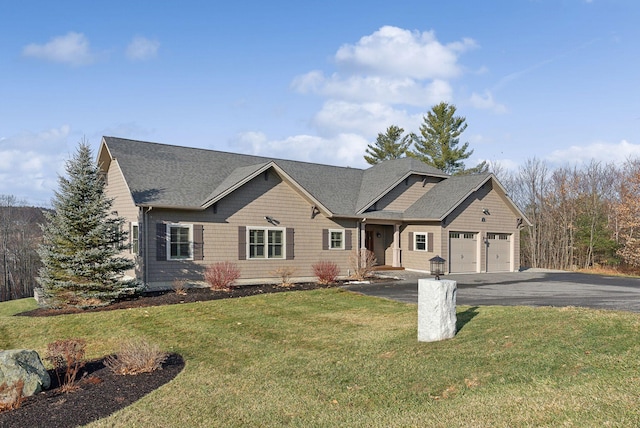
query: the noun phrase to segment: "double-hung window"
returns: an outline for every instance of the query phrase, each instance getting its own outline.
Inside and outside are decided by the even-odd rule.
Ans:
[[[130,245],[130,250],[132,254],[137,255],[139,254],[139,224],[136,222],[132,222],[131,224],[130,241],[131,247]]]
[[[345,248],[344,230],[329,230],[329,248],[332,249],[341,249],[341,250]]]
[[[414,250],[417,251],[427,251],[427,234],[425,233],[415,233],[414,236]]]
[[[285,239],[284,233],[284,229],[280,228],[247,228],[248,238],[248,253],[249,259],[280,259],[284,258]]]
[[[193,260],[193,225],[171,224],[167,224],[167,260]]]

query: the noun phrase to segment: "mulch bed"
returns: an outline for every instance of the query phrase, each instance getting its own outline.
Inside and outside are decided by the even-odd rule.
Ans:
[[[184,367],[183,357],[172,353],[161,370],[137,375],[117,375],[103,365],[103,359],[88,362],[82,370],[83,376],[78,390],[67,393],[60,392],[55,373],[50,370],[52,384],[49,389],[26,399],[18,409],[0,413],[0,427],[33,427],[44,426],[52,428],[73,427],[80,426],[105,417],[129,405],[173,379]],[[75,308],[55,309],[39,308],[16,315],[37,317],[144,307],[186,303],[211,300],[244,297],[269,293],[335,287],[343,284],[322,285],[314,283],[303,283],[285,287],[274,285],[255,285],[234,287],[231,291],[215,291],[205,288],[190,288],[184,296],[171,291],[147,293],[135,298],[120,301],[108,306],[83,310]]]
[[[77,427],[105,417],[129,405],[173,379],[184,367],[183,358],[176,354],[171,354],[160,370],[136,375],[119,375],[114,373],[99,360],[88,362],[82,370],[83,377],[78,383],[79,389],[69,393],[60,392],[57,378],[53,370],[48,370],[53,383],[49,389],[26,399],[18,409],[0,413],[0,427],[45,427],[54,428]]]
[[[69,308],[59,309],[53,309],[39,308],[21,313],[16,316],[50,316],[79,313],[104,311],[152,306],[156,306],[222,299],[245,297],[263,294],[290,291],[296,291],[335,287],[344,284],[340,282],[328,285],[323,285],[315,283],[298,283],[285,287],[275,284],[249,285],[233,287],[230,291],[214,291],[207,288],[189,288],[186,295],[181,295],[172,291],[154,292],[145,293],[140,296],[129,299],[122,300],[107,306],[88,309]]]

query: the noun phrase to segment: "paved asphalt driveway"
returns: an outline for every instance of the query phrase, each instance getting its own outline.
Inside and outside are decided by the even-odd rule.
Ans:
[[[640,279],[605,276],[567,272],[536,270],[527,270],[522,272],[478,274],[462,274],[442,276],[441,279],[448,279],[457,281],[457,304],[474,306],[479,305],[498,305],[553,306],[557,307],[572,306],[640,312]],[[427,274],[405,271],[390,272],[390,274],[401,279],[373,284],[354,284],[346,286],[347,289],[369,295],[417,304],[418,295],[417,284],[419,278],[433,278]]]

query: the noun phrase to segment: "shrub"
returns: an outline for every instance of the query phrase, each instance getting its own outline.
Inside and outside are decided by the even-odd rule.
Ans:
[[[350,267],[353,272],[352,277],[357,280],[361,281],[371,276],[374,266],[376,266],[377,262],[375,255],[371,250],[359,250],[355,249],[349,256],[349,263]]]
[[[228,261],[223,262],[218,262],[208,266],[205,271],[204,276],[205,280],[210,286],[211,290],[229,290],[236,280],[240,278],[240,271],[236,264]]]
[[[288,266],[280,267],[269,273],[276,276],[280,277],[281,281],[280,286],[285,287],[289,287],[292,285],[291,281],[291,277],[296,271],[296,269]]]
[[[336,282],[339,274],[339,269],[336,263],[328,261],[321,261],[312,265],[313,270],[315,275],[318,279],[318,283],[323,284],[330,284]]]
[[[162,368],[162,365],[168,357],[167,353],[162,351],[157,345],[150,343],[143,339],[131,339],[121,343],[119,352],[114,356],[105,357],[104,364],[115,373],[123,375],[133,375],[151,372]]]
[[[181,295],[185,295],[187,294],[186,287],[186,281],[182,279],[174,279],[172,283],[172,287],[175,293],[176,294]]]
[[[82,339],[67,339],[65,340],[59,340],[48,344],[47,349],[47,354],[45,359],[53,365],[61,391],[65,392],[69,392],[77,389],[76,381],[77,375],[80,370],[85,364],[84,359],[85,355],[86,341]],[[65,376],[61,379],[61,373]]]
[[[0,413],[7,411],[16,409],[20,407],[25,398],[23,395],[24,380],[20,379],[10,385],[5,382],[0,385]]]

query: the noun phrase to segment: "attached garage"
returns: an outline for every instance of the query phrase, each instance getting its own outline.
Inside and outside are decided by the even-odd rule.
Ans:
[[[459,273],[478,272],[478,234],[474,232],[449,232],[449,273]]]
[[[503,233],[487,233],[487,263],[486,268],[487,272],[500,272],[511,271],[511,234]]]

